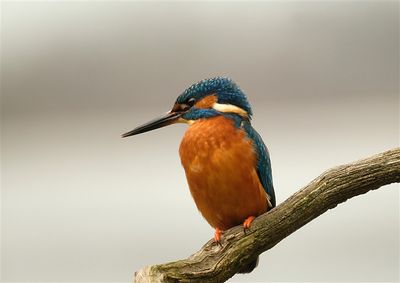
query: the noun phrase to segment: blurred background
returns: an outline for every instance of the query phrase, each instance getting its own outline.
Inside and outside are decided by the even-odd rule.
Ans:
[[[175,2],[20,2],[2,1],[1,9],[1,281],[6,282],[46,281],[81,282],[131,282],[134,272],[144,266],[184,258],[195,252],[213,236],[213,231],[198,212],[191,198],[178,154],[178,146],[187,125],[179,124],[127,139],[119,138],[122,133],[169,110],[177,96],[188,86],[201,79],[222,75],[232,77],[248,96],[254,111],[253,125],[259,131],[270,150],[277,198],[280,203],[327,169],[399,146],[399,1]],[[399,185],[390,185],[348,201],[313,221],[262,255],[259,266],[251,275],[235,275],[229,282],[282,281],[336,282],[399,281]]]

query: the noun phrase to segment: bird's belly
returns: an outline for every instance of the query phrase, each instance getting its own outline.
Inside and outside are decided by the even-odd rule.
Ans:
[[[259,180],[256,169],[256,155],[251,141],[247,138],[242,130],[236,128],[231,121],[220,116],[202,121],[198,121],[191,126],[186,133],[180,147],[180,156],[187,178],[191,193],[199,210],[211,226],[225,230],[241,223],[249,216],[257,216],[265,212],[267,207],[266,194]]]

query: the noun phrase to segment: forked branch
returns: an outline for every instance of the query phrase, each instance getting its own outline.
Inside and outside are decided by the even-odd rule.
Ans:
[[[326,211],[351,198],[379,188],[390,183],[400,182],[400,148],[396,148],[362,160],[333,168],[325,172],[274,209],[255,219],[249,232],[244,235],[242,227],[238,226],[231,229],[224,233],[221,246],[211,240],[203,246],[201,250],[186,259],[164,264],[148,266],[135,273],[135,279],[136,283],[153,282],[223,282],[239,271],[241,266],[248,264],[263,252],[270,249],[286,237]]]

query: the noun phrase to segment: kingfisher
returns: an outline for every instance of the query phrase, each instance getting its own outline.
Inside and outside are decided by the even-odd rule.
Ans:
[[[249,229],[254,218],[274,208],[276,204],[269,152],[261,137],[251,125],[252,109],[245,94],[235,82],[229,78],[223,77],[217,77],[199,81],[188,88],[177,98],[171,110],[161,117],[144,124],[122,135],[123,138],[139,134],[176,123],[185,123],[189,125],[180,145],[179,152],[182,165],[184,169],[191,194],[199,211],[210,225],[215,229],[214,240],[220,244],[222,232],[234,226],[242,224],[244,229]],[[243,273],[251,272],[258,264],[258,257],[254,262],[239,272]]]

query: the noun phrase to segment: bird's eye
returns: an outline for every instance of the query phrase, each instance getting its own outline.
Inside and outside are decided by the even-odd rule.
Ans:
[[[190,98],[187,102],[186,104],[191,107],[195,104],[196,101],[195,98]]]

